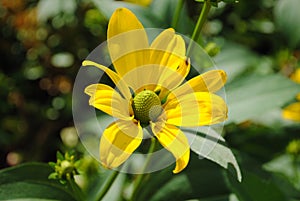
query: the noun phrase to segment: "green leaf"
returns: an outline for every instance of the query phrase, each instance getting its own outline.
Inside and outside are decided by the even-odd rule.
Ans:
[[[34,200],[52,200],[71,201],[75,200],[74,198],[66,186],[62,186],[59,182],[52,180],[48,179],[49,174],[53,171],[51,167],[47,164],[35,163],[30,163],[26,164],[23,164],[15,167],[4,169],[0,171],[0,198],[7,200],[21,200],[25,199]]]
[[[230,149],[224,145],[225,140],[215,131],[211,128],[207,127],[201,127],[197,129],[185,129],[183,130],[185,134],[188,138],[191,144],[190,145],[191,150],[198,154],[198,155],[202,157],[210,160],[214,162],[227,169],[228,169],[228,164],[232,164],[235,169],[238,181],[242,181],[242,177],[240,169],[236,160],[235,157]],[[206,135],[201,135],[201,133],[207,134]]]
[[[58,160],[63,161],[64,160],[64,156],[61,154],[63,153],[61,153],[58,151],[57,150],[56,156]]]
[[[223,169],[216,164],[208,160],[199,160],[196,154],[192,152],[189,164],[186,169],[182,172],[178,174],[172,174],[173,165],[167,168],[157,172],[151,173],[142,184],[137,200],[144,201],[142,200],[153,201],[176,200],[188,200],[192,198],[197,198],[202,201],[228,201],[229,191],[224,181]]]
[[[259,201],[287,201],[287,199],[276,184],[275,184],[269,179],[264,179],[256,174],[252,173],[248,171],[244,171],[243,174],[243,181],[240,183],[235,180],[231,175],[228,175],[228,185],[231,189],[237,196],[240,201],[254,201],[252,200]]]
[[[289,180],[288,181],[294,185],[294,187],[300,190],[300,166],[296,163],[298,162],[294,161],[292,156],[287,154],[284,154],[280,156],[265,164],[264,167],[267,170],[271,172],[279,173]]]
[[[299,0],[281,0],[277,1],[275,6],[274,8],[274,12],[275,22],[281,32],[285,35],[290,47],[294,48],[298,45],[300,44],[300,26],[298,26],[299,22],[300,15],[299,8]]]
[[[214,60],[216,63],[217,67],[218,67],[226,71],[228,78],[227,84],[228,83],[232,81],[239,76],[250,69],[251,68],[256,65],[258,58],[258,56],[251,51],[246,47],[242,45],[233,43],[226,42],[225,45],[221,46],[221,51],[215,58],[214,56]]]
[[[151,201],[158,201],[165,200],[169,200],[169,198],[175,195],[177,196],[179,195],[190,194],[192,191],[191,185],[187,176],[188,175],[182,174],[175,177],[174,178],[170,180],[172,181],[166,183],[151,199]]]
[[[256,75],[246,76],[229,84],[226,88],[227,96],[227,101],[229,110],[228,119],[227,123],[232,122],[240,123],[246,120],[251,120],[272,110],[281,107],[286,103],[294,98],[299,91],[300,93],[300,86],[292,82],[288,79],[278,74],[274,74],[272,75],[262,76]]]
[[[94,175],[94,178],[88,181],[90,182],[88,192],[87,194],[88,196],[87,200],[89,201],[93,201],[95,200],[97,195],[102,188],[100,187],[105,184],[108,177],[109,177],[112,172],[113,171],[108,170],[106,171],[101,173],[97,175]],[[119,173],[116,179],[113,183],[108,191],[103,198],[102,201],[119,201],[122,196],[125,179],[125,174]]]

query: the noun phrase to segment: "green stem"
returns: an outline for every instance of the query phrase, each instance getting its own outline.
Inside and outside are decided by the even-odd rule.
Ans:
[[[211,5],[210,0],[206,0],[203,5],[202,9],[197,22],[194,30],[192,36],[191,41],[187,49],[187,55],[189,54],[193,47],[192,48],[193,41],[197,41],[200,35],[200,33],[207,18],[207,16],[211,7]]]
[[[140,188],[140,184],[141,184],[146,174],[144,174],[145,171],[149,164],[151,157],[151,152],[152,154],[155,148],[156,141],[155,137],[152,137],[151,139],[151,143],[148,153],[145,163],[144,168],[143,166],[142,174],[139,174],[134,185],[133,194],[132,192],[131,199],[129,200],[134,201],[137,194]]]
[[[294,179],[295,177],[295,182],[299,182],[299,178],[298,163],[299,159],[298,155],[294,155],[293,158],[293,168],[295,176]]]
[[[85,200],[85,196],[84,196],[82,191],[81,189],[76,183],[74,179],[75,178],[72,178],[68,179],[68,181],[71,187],[76,198],[76,200],[80,201],[84,201]]]
[[[179,18],[181,11],[182,8],[184,3],[184,0],[178,0],[178,1],[175,12],[173,18],[171,26],[172,28],[176,29],[179,19]]]
[[[106,194],[110,188],[117,177],[119,173],[119,171],[113,171],[113,172],[106,181],[106,182],[101,189],[97,195],[96,200],[98,201],[102,200],[102,199]]]

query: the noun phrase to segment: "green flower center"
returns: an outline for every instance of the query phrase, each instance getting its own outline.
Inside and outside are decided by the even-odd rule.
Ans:
[[[148,90],[144,90],[139,93],[133,98],[133,102],[132,104],[135,117],[138,120],[140,120],[141,124],[149,124],[149,121],[155,121],[162,111],[161,102],[158,96],[152,91]]]

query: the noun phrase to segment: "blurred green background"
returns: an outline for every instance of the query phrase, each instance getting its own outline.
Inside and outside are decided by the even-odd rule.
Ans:
[[[200,160],[194,155],[187,170],[182,174],[174,176],[164,171],[153,174],[140,196],[140,200],[232,200],[267,201],[300,200],[300,97],[296,98],[300,90],[300,5],[298,0],[254,0],[228,4],[222,2],[211,10],[208,20],[203,29],[201,37],[197,42],[212,56],[218,67],[227,71],[229,80],[226,87],[229,109],[229,119],[226,123],[223,135],[229,147],[233,149],[241,168],[244,179],[241,184],[220,167],[208,161]],[[83,149],[78,141],[72,118],[72,90],[74,81],[82,62],[91,51],[106,39],[107,24],[110,16],[116,7],[127,7],[134,12],[146,28],[170,28],[178,0],[131,1],[139,4],[121,1],[105,0],[1,0],[0,9],[0,52],[1,56],[0,71],[0,169],[28,162],[36,161],[43,162],[56,161],[56,151],[74,149],[84,153]],[[202,4],[193,0],[186,0],[175,31],[190,37],[201,9]],[[121,186],[129,185],[133,177],[127,175]],[[290,104],[295,105],[288,108],[287,115],[282,117],[282,111]],[[124,193],[114,200],[123,200]],[[182,183],[188,187],[183,188]]]

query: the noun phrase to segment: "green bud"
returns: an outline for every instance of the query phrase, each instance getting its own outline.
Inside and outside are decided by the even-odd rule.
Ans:
[[[48,178],[51,179],[59,179],[61,183],[66,183],[66,180],[72,179],[74,176],[78,174],[77,168],[78,160],[76,161],[74,155],[69,153],[68,152],[63,155],[59,152],[57,152],[57,159],[56,163],[52,162],[49,162],[49,165],[56,171],[52,173],[51,173]]]
[[[220,47],[216,45],[218,44],[211,42],[210,42],[204,47],[206,48],[204,48],[206,52],[207,52],[209,56],[213,57],[217,55],[220,51]]]
[[[291,154],[292,155],[296,155],[300,154],[300,139],[296,139],[298,140],[292,140],[288,145],[286,149],[287,153]]]

